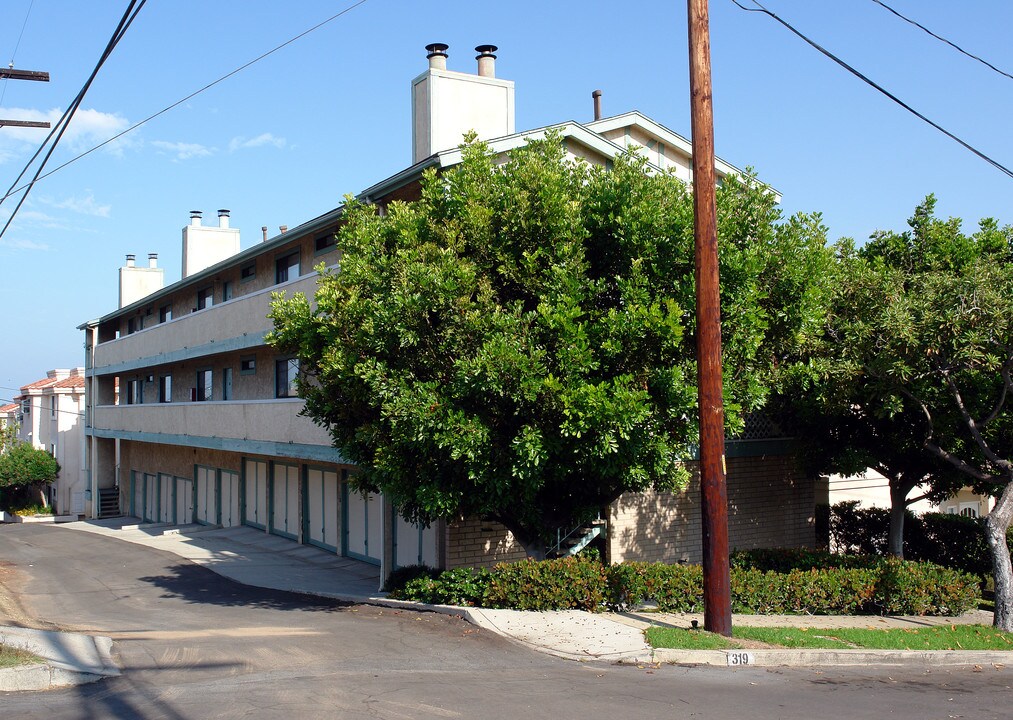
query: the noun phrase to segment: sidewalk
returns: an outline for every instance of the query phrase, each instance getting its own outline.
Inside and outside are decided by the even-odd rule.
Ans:
[[[139,523],[134,517],[107,520],[83,521],[52,526],[55,533],[73,530],[94,533],[170,552],[243,584],[335,598],[351,602],[426,610],[462,616],[477,626],[539,651],[572,660],[635,663],[666,663],[723,665],[790,665],[807,667],[841,665],[982,665],[1013,666],[1013,652],[967,651],[886,651],[733,650],[707,651],[655,650],[645,642],[643,630],[653,625],[689,628],[694,620],[702,627],[702,615],[643,612],[594,614],[580,611],[532,612],[425,605],[389,599],[379,591],[379,568],[247,527],[221,528],[196,525],[178,526]],[[991,613],[976,611],[957,618],[850,616],[733,616],[733,625],[817,627],[916,627],[970,623],[991,624]],[[59,634],[65,640],[32,651],[50,660],[50,667],[69,672],[72,667],[84,681],[117,672],[100,655],[108,639],[69,640],[84,637]],[[13,689],[5,686],[5,671],[0,671],[0,690]],[[0,636],[13,629],[0,627]]]

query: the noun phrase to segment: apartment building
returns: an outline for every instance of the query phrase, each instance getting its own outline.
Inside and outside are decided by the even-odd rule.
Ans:
[[[357,493],[346,482],[353,469],[331,445],[327,431],[300,414],[304,404],[294,389],[299,360],[280,355],[265,343],[272,291],[314,295],[318,264],[334,267],[340,262],[333,238],[343,214],[340,206],[273,237],[266,236],[243,250],[228,210],[219,210],[217,223],[205,224],[203,213],[194,210],[182,232],[182,279],[163,288],[156,257],[140,268],[131,254],[120,271],[120,307],[82,326],[86,340],[88,466],[90,474],[89,515],[98,516],[114,509],[152,522],[245,525],[381,566],[381,571],[418,562],[445,567],[483,565],[524,556],[504,527],[473,517],[423,528],[404,521],[382,496]],[[566,122],[521,133],[514,128],[514,83],[495,77],[495,46],[477,47],[478,74],[447,70],[447,45],[427,45],[429,67],[412,82],[413,165],[365,190],[359,198],[382,207],[392,201],[416,199],[423,170],[449,168],[460,161],[462,135],[472,129],[499,154],[556,130],[573,157],[604,165],[631,147],[644,152],[652,166],[690,180],[690,141],[635,111],[603,119],[597,109],[592,123]],[[804,545],[813,543],[813,488],[784,457],[781,441],[760,438],[738,443],[729,449],[732,540],[755,545]],[[610,557],[698,561],[700,538],[676,538],[661,525],[691,513],[697,499],[692,490],[677,496],[623,498],[610,511],[607,546]],[[719,160],[719,175],[737,171]]]
[[[57,514],[84,514],[87,485],[84,458],[84,431],[85,387],[84,368],[48,370],[46,377],[21,387],[15,402],[16,413],[14,420],[19,426],[18,439],[48,452],[56,459],[61,468],[56,480],[50,487],[49,501]]]

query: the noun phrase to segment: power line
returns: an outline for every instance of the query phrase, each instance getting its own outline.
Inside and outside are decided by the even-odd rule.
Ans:
[[[731,0],[736,6],[747,12],[759,12],[767,15],[782,25],[812,47],[914,115],[956,142],[1009,177],[1013,179],[1013,171],[985,154],[918,111],[841,59],[822,47],[764,6],[756,0],[751,0],[758,8],[745,7],[737,0]]]
[[[34,5],[34,0],[31,0],[19,35],[10,59],[9,67],[14,68],[14,61],[21,43],[27,23]],[[2,105],[8,83],[4,81],[2,90],[0,90],[0,105]]]
[[[101,68],[147,1],[145,0],[130,0],[129,4],[98,62],[84,85],[61,119],[53,129],[11,186],[20,180],[47,144],[52,139],[49,149],[33,178],[25,188],[25,191],[4,226],[0,231],[0,239],[10,226],[34,185],[37,181],[80,105],[84,97]],[[0,199],[0,203],[11,195],[9,190],[6,195]]]
[[[948,45],[969,58],[973,59],[986,66],[997,73],[1013,80],[1013,75],[1002,70],[980,57],[969,52],[947,39],[930,30],[916,21],[904,15],[880,0],[871,0],[875,3],[893,14],[899,18],[917,27],[934,38]]]
[[[348,7],[242,65],[166,107],[140,121],[84,152],[74,157],[46,173],[39,176],[36,181],[44,179],[136,129],[244,70],[307,35],[360,6],[369,0],[359,0]],[[27,186],[21,186],[10,190],[0,199],[0,203],[11,195],[18,192]]]

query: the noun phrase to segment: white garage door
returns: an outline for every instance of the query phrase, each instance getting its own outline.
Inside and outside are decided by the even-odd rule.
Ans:
[[[157,476],[146,473],[143,475],[144,481],[144,509],[143,520],[147,522],[156,522],[158,518],[158,501]]]
[[[225,527],[232,527],[240,524],[240,478],[238,473],[230,471],[222,470],[220,474],[220,526]]]
[[[200,524],[217,525],[218,519],[216,477],[216,469],[198,466],[196,470],[196,519]]]
[[[437,567],[436,531],[435,526],[425,527],[407,521],[398,514],[395,523],[395,540],[394,558],[396,567],[422,564],[432,567]]]
[[[260,529],[266,529],[268,522],[268,466],[267,462],[245,459],[243,478],[245,486],[244,495],[244,524]]]
[[[298,466],[273,463],[271,532],[284,537],[298,540],[300,528],[299,487],[299,471]]]
[[[194,511],[193,482],[190,478],[175,477],[175,522],[181,524],[189,524],[194,522]]]
[[[382,495],[358,492],[345,483],[346,539],[345,551],[348,556],[380,565],[382,554]]]
[[[162,523],[171,523],[175,522],[174,515],[173,492],[174,486],[174,480],[172,476],[160,473],[158,476],[158,489],[159,499],[158,520]]]
[[[336,552],[338,547],[339,505],[338,507],[339,488],[337,472],[308,467],[306,474],[305,492],[306,502],[306,542]]]

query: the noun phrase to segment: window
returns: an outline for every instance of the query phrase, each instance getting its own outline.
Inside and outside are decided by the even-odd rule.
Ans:
[[[54,394],[51,398],[50,406],[51,413],[51,417],[56,417],[57,398]]]
[[[284,256],[276,260],[276,277],[275,282],[280,284],[300,277],[300,263],[299,252],[297,251]]]
[[[159,386],[158,395],[160,403],[168,403],[172,402],[172,379],[171,375],[165,375],[159,377]]]
[[[255,356],[242,356],[240,359],[240,375],[252,375],[256,374],[256,360]]]
[[[251,262],[241,267],[240,274],[241,282],[247,282],[253,280],[256,275],[256,262]]]
[[[164,323],[170,321],[172,318],[172,304],[166,304],[168,305],[161,306],[159,310],[159,323]]]
[[[211,369],[197,370],[196,381],[195,401],[209,401],[213,399],[213,372]]]
[[[213,306],[213,287],[208,287],[198,291],[197,296],[197,303],[196,310],[202,310]]]
[[[22,400],[21,406],[22,410],[22,414],[26,415],[30,414],[31,408],[31,403],[30,399],[26,398],[27,399]]]
[[[132,317],[127,319],[127,334],[133,334],[137,329],[137,324],[135,319],[136,318]]]
[[[232,400],[232,384],[233,370],[231,367],[223,368],[222,375],[222,400],[225,401]]]
[[[333,232],[329,232],[317,237],[315,240],[315,253],[320,254],[328,252],[332,250],[336,247],[336,237]]]
[[[299,360],[294,358],[276,360],[276,398],[298,397],[298,393],[296,385],[296,381],[299,371]]]
[[[230,281],[224,281],[222,284],[222,302],[227,302],[233,298],[233,283]]]

